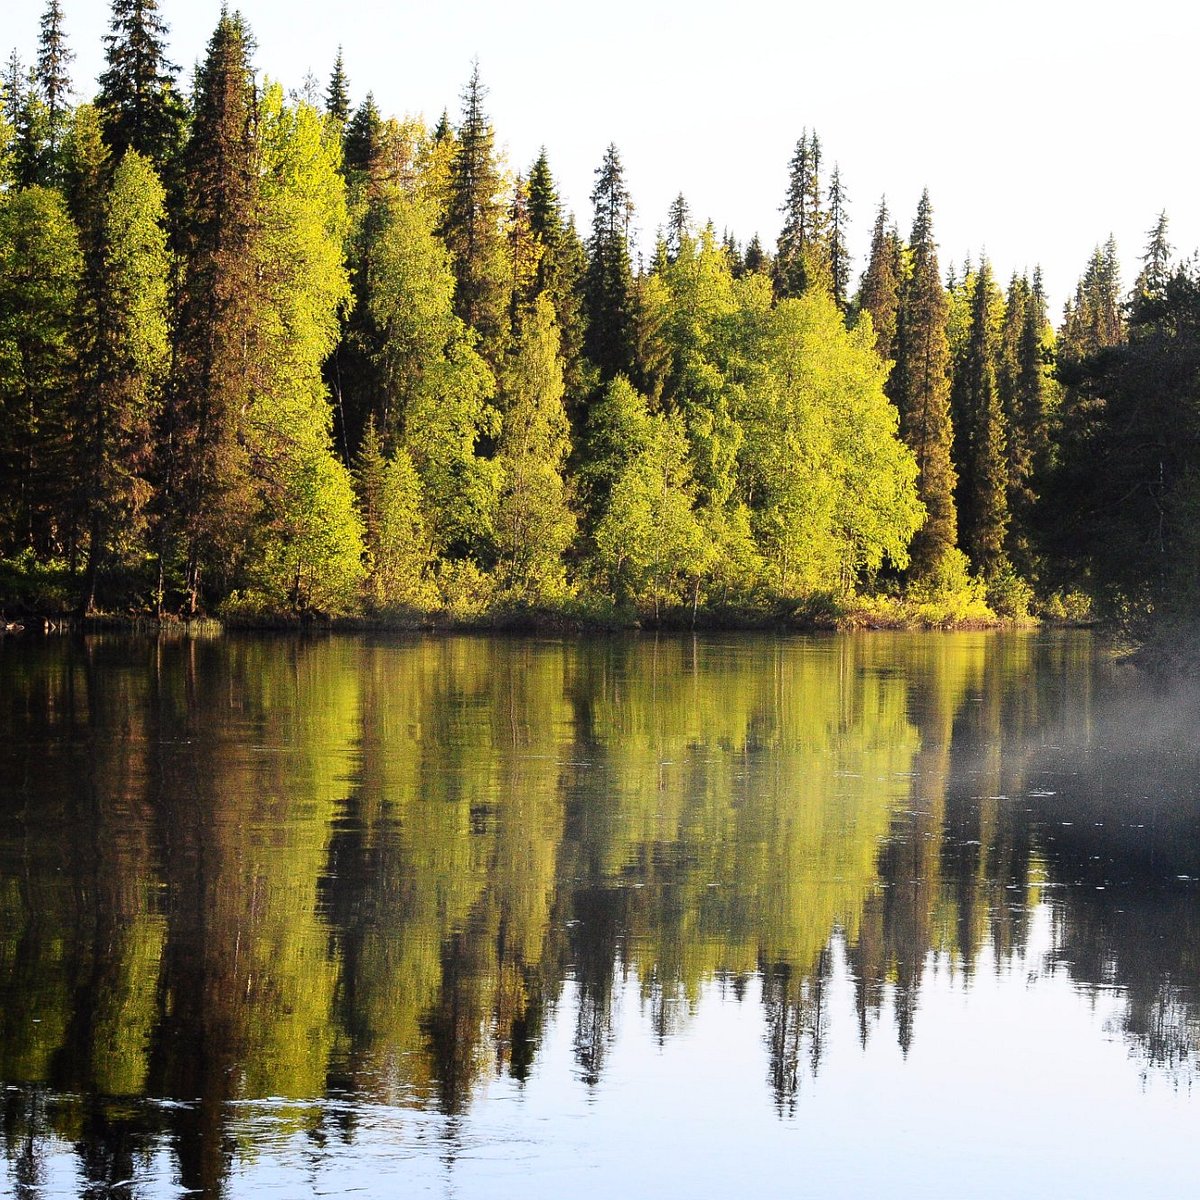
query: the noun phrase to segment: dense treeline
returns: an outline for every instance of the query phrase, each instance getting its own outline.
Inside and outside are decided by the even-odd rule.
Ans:
[[[59,0],[48,1],[31,70],[13,53],[0,85],[0,606],[233,613],[476,612],[514,605],[789,610],[820,598],[873,615],[1019,616],[1084,587],[1113,614],[1146,615],[1197,588],[1194,526],[1196,273],[1172,266],[1161,219],[1132,299],[1122,299],[1115,247],[1097,249],[1056,337],[1039,274],[1014,276],[1002,292],[986,260],[943,275],[926,194],[906,240],[882,202],[858,293],[851,292],[847,188],[813,132],[803,131],[792,159],[776,251],[694,222],[684,196],[674,201],[647,262],[631,242],[631,198],[617,147],[609,146],[596,173],[590,226],[581,231],[561,201],[546,153],[514,175],[497,155],[478,68],[464,88],[458,122],[385,118],[369,92],[357,105],[340,51],[327,86],[290,95],[255,72],[250,34],[239,14],[224,12],[188,89],[179,87],[156,0],[115,0],[95,100],[72,105],[71,59]]]

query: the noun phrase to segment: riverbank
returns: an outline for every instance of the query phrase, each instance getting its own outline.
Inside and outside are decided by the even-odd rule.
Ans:
[[[900,598],[854,597],[844,601],[823,597],[802,602],[780,601],[770,606],[663,606],[658,612],[596,601],[574,601],[555,605],[510,603],[476,611],[398,609],[332,617],[324,614],[267,613],[190,617],[141,614],[97,613],[85,615],[41,614],[0,615],[0,636],[30,636],[113,632],[156,635],[170,633],[212,637],[226,631],[426,633],[453,632],[560,634],[598,634],[652,630],[681,631],[811,632],[961,630],[1032,628],[1044,623],[1038,617],[1003,617],[976,603],[969,606],[908,601]]]

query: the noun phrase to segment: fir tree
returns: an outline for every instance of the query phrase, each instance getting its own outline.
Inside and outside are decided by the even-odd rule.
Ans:
[[[592,231],[587,243],[588,267],[584,283],[584,303],[587,321],[585,347],[589,358],[605,381],[632,370],[633,362],[634,302],[628,231],[632,209],[617,148],[611,143],[596,174],[597,179],[591,195],[593,210]]]
[[[889,393],[899,409],[901,437],[913,452],[918,465],[918,494],[926,510],[926,521],[913,540],[911,555],[913,573],[918,577],[936,572],[945,554],[957,546],[957,519],[954,501],[956,479],[952,459],[953,433],[950,414],[950,352],[946,329],[947,301],[940,277],[932,226],[932,209],[927,190],[921,199],[910,239],[911,265],[902,289],[897,328],[897,362],[889,381]]]
[[[157,0],[112,0],[110,31],[104,38],[106,69],[100,76],[96,103],[104,121],[106,139],[117,162],[128,148],[148,158],[161,174],[180,149],[184,112],[173,87],[177,68],[168,61],[166,51],[167,26],[159,14]]]
[[[343,48],[339,45],[325,98],[325,111],[344,126],[350,115],[349,81],[344,69]]]
[[[895,361],[897,352],[897,327],[904,270],[903,249],[899,233],[889,219],[886,199],[882,199],[876,216],[868,264],[860,285],[858,308],[871,314],[877,352],[886,361]]]

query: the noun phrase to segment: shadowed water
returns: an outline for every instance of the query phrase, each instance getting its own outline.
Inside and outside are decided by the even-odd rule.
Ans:
[[[309,1195],[565,1196],[753,1194],[943,1196],[1195,1194],[1200,1006],[1200,693],[1161,687],[1109,662],[1086,633],[543,641],[487,639],[0,640],[0,1194],[20,1197]]]

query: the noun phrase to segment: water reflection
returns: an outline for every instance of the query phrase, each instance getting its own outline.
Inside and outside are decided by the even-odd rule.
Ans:
[[[373,1103],[453,1117],[470,1112],[491,1080],[529,1080],[552,1022],[570,1016],[575,1070],[591,1089],[603,1089],[627,989],[634,987],[659,1047],[687,1032],[712,988],[759,1006],[769,1092],[778,1115],[796,1114],[805,1080],[820,1075],[830,1014],[848,980],[861,1044],[889,1036],[908,1054],[931,975],[948,971],[969,988],[977,973],[1012,966],[1120,1000],[1119,1032],[1146,1069],[1191,1077],[1198,1051],[1200,796],[1196,697],[1161,693],[1103,662],[1087,636],[983,635],[801,639],[616,640],[593,644],[456,638],[387,645],[359,639],[31,642],[0,645],[0,1073],[7,1172],[19,1195],[41,1195],[53,1143],[74,1146],[80,1174],[95,1195],[151,1172],[166,1146],[181,1187],[218,1197],[232,1168],[290,1136],[352,1143]],[[1051,931],[1044,950],[1030,932],[1041,918]]]

